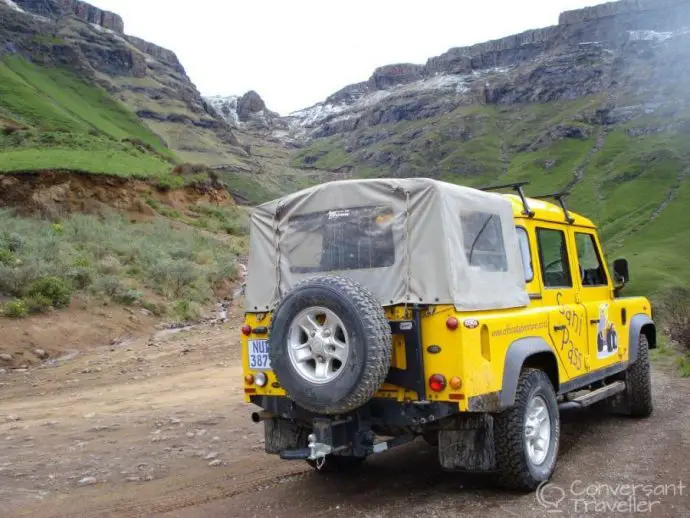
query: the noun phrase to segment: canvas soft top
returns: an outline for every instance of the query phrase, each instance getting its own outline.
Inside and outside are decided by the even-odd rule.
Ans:
[[[271,311],[281,296],[304,278],[323,273],[349,276],[371,290],[384,306],[402,304],[453,304],[458,311],[467,311],[519,307],[529,304],[511,201],[500,195],[429,179],[427,178],[350,180],[331,182],[306,189],[256,207],[250,216],[250,248],[246,294],[246,311]]]

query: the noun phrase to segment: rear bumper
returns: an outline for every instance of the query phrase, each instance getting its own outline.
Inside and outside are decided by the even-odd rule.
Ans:
[[[352,412],[337,417],[340,419],[346,419],[364,424],[366,428],[417,427],[425,427],[440,420],[460,413],[458,403],[442,402],[401,402],[389,399],[378,399],[374,398],[365,405]],[[250,399],[251,403],[265,410],[269,415],[284,419],[300,421],[306,423],[312,423],[314,419],[324,418],[300,407],[287,397],[252,395]]]

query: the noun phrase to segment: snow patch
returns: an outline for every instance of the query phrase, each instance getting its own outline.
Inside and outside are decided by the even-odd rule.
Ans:
[[[4,3],[14,10],[18,12],[28,14],[27,12],[17,5],[14,1],[10,0],[2,0]]]
[[[240,127],[240,122],[238,114],[238,106],[239,96],[211,96],[206,98],[206,100],[214,110],[226,120],[230,124],[236,127]]]
[[[106,28],[94,23],[89,22],[89,26],[90,25],[99,32],[107,34],[120,41],[124,43],[129,43],[118,33],[110,29]],[[151,62],[146,57],[146,62],[150,64]]]
[[[663,42],[675,36],[674,32],[661,32],[650,30],[638,30],[636,31],[628,31],[629,35],[630,41],[648,41]]]
[[[347,104],[336,104],[318,103],[315,105],[305,109],[294,112],[288,115],[288,119],[297,119],[299,125],[307,127],[315,124],[329,117],[346,111],[349,107]]]
[[[351,102],[332,103],[322,102],[308,108],[290,113],[287,117],[288,122],[291,127],[311,128],[328,119],[339,121],[350,119],[358,113],[378,104],[386,99],[410,95],[417,92],[432,91],[443,91],[460,96],[469,90],[468,80],[469,76],[465,75],[437,74],[430,78],[421,79],[416,81],[361,95]],[[492,69],[493,72],[504,72],[509,69]]]
[[[90,25],[100,32],[107,33],[113,35],[117,35],[117,33],[116,32],[102,26],[94,23],[90,23]]]
[[[0,0],[0,1],[5,3],[9,7],[15,11],[24,14],[28,15],[37,20],[47,22],[51,21],[48,18],[28,12],[23,9],[17,4],[12,0]]]

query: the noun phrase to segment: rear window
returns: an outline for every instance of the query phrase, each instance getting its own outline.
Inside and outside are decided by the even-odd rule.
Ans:
[[[382,206],[366,206],[340,209],[299,215],[288,220],[288,228],[284,237],[281,253],[287,257],[291,272],[298,273],[329,272],[329,271],[380,268],[392,266],[395,262],[395,248],[393,232],[394,214],[392,207]]]
[[[461,215],[465,253],[469,265],[490,272],[504,272],[508,270],[507,256],[504,244],[501,220],[498,215],[484,212],[469,212]]]

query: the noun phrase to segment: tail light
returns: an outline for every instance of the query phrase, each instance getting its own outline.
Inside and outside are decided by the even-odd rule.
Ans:
[[[433,392],[440,392],[444,390],[446,386],[446,380],[444,376],[440,374],[433,374],[429,379],[429,386]]]
[[[450,379],[449,384],[452,390],[460,390],[462,387],[462,381],[460,377],[455,376]]]
[[[457,329],[459,325],[459,320],[455,317],[449,317],[446,322],[446,326],[449,330],[453,331]]]
[[[250,325],[246,324],[242,326],[241,331],[245,336],[249,336],[252,332],[252,329]]]

